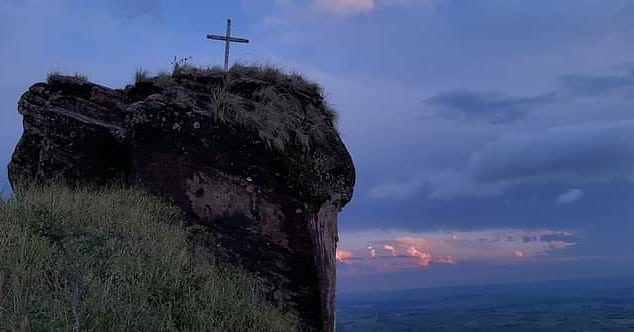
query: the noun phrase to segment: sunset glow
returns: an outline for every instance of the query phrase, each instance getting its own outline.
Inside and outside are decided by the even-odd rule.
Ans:
[[[369,234],[355,234],[357,242],[361,242],[362,238],[367,238],[365,249],[361,250],[355,250],[348,246],[346,250],[337,250],[337,263],[350,268],[359,268],[391,271],[404,269],[427,268],[435,264],[456,264],[460,262],[479,261],[505,261],[513,259],[523,261],[530,258],[537,258],[550,255],[554,251],[561,251],[575,245],[573,233],[564,231],[541,230],[535,231],[529,231],[509,229],[471,232],[407,234],[403,236],[395,236],[390,240],[378,240]],[[341,243],[346,244],[344,235]]]
[[[345,262],[352,257],[352,253],[344,250],[337,250],[336,253],[336,260],[340,262]]]

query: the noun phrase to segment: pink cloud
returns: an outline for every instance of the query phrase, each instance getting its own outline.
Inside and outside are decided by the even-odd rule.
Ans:
[[[375,8],[375,0],[315,0],[314,5],[318,8],[333,12],[337,14],[348,15],[353,15],[358,14],[369,11]]]
[[[518,262],[548,256],[554,251],[562,251],[576,244],[571,240],[575,234],[566,231],[542,230],[495,229],[491,230],[464,232],[446,232],[407,234],[385,234],[385,232],[373,232],[342,234],[342,250],[338,250],[337,255],[338,262],[349,267],[382,270],[395,270],[428,267],[434,264],[456,264],[462,262]]]

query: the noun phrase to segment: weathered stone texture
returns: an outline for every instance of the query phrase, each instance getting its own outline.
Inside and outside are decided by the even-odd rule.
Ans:
[[[49,83],[35,83],[19,100],[18,111],[23,115],[24,132],[9,164],[9,176],[14,187],[23,176],[43,182],[62,181],[71,184],[83,183],[100,184],[115,180],[141,185],[152,192],[169,198],[182,208],[193,223],[205,225],[205,246],[217,259],[239,265],[259,275],[266,284],[268,300],[282,308],[297,313],[306,324],[305,329],[334,330],[335,254],[337,238],[337,213],[351,199],[355,178],[352,160],[326,112],[322,96],[316,91],[300,86],[282,85],[260,78],[211,72],[188,71],[169,77],[156,78],[118,91],[70,77],[59,77]],[[279,136],[280,132],[266,133],[266,121],[276,121],[279,116],[299,117],[286,122],[299,124],[283,133],[288,136],[283,150],[271,148],[266,140]],[[263,95],[273,91],[293,109],[277,109],[255,116]],[[218,99],[218,91],[224,88],[225,99]],[[231,100],[221,109],[219,100]]]

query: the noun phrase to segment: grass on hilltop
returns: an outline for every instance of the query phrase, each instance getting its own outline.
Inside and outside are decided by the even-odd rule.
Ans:
[[[263,302],[261,288],[256,279],[236,267],[213,264],[196,254],[188,240],[188,232],[178,209],[140,190],[114,186],[98,189],[79,188],[72,190],[63,186],[45,186],[24,185],[10,199],[0,201],[0,331],[67,331],[71,330],[94,331],[291,331],[297,329],[297,319]]]
[[[47,74],[47,81],[50,85],[52,83],[56,80],[63,77],[69,76],[70,75],[65,75],[62,73],[58,71],[52,71]],[[72,77],[73,77],[79,81],[84,83],[88,82],[88,78],[84,75],[76,72]]]
[[[209,92],[212,96],[212,106],[211,112],[215,120],[256,130],[260,138],[266,145],[269,150],[284,151],[289,144],[296,143],[307,150],[312,146],[325,144],[326,137],[338,120],[337,112],[326,102],[323,90],[317,83],[307,80],[297,73],[287,73],[277,67],[270,65],[246,65],[237,63],[226,72],[221,67],[199,68],[188,65],[180,66],[173,71],[172,77],[186,76],[190,74],[199,75],[224,76],[224,85],[209,87]],[[232,83],[245,80],[253,82],[262,82],[256,90],[252,92],[250,97],[241,96]],[[305,102],[307,97],[319,96],[323,98],[320,103]]]
[[[174,86],[179,79],[187,77],[192,78],[208,76],[221,78],[223,84],[218,86],[210,84],[204,87],[210,98],[209,103],[204,107],[211,115],[215,121],[254,130],[268,150],[282,152],[290,145],[295,144],[307,150],[326,144],[326,138],[336,126],[338,119],[338,114],[325,98],[323,89],[317,83],[307,80],[296,72],[287,73],[280,68],[272,65],[248,65],[236,63],[227,71],[218,66],[209,68],[198,67],[187,63],[190,58],[179,59],[174,58],[172,73],[163,72],[151,77],[148,71],[140,68],[135,72],[134,79],[135,83],[150,82],[160,86]],[[247,96],[233,83],[247,81],[254,83],[255,89]],[[49,84],[65,77],[58,72],[50,72],[47,80]],[[196,100],[197,96],[184,96],[182,101],[193,108],[192,101]],[[86,78],[76,73],[75,77],[84,82]],[[321,96],[321,100],[317,100],[314,96]]]
[[[148,80],[149,76],[149,72],[146,70],[142,68],[140,68],[136,70],[135,75],[135,83],[143,82]]]

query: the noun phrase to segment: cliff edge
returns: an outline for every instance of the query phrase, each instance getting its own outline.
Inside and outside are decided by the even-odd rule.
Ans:
[[[23,116],[24,131],[8,166],[10,181],[15,190],[21,179],[34,179],[41,183],[59,182],[70,185],[89,184],[104,184],[114,181],[137,185],[169,199],[186,212],[189,222],[206,226],[196,237],[216,259],[243,267],[259,276],[266,286],[267,299],[281,309],[299,315],[306,330],[334,331],[335,257],[337,239],[337,213],[351,200],[355,179],[354,165],[334,125],[335,113],[326,103],[319,87],[296,75],[286,75],[275,69],[235,65],[227,72],[216,69],[204,70],[190,67],[178,68],[174,73],[141,80],[122,89],[110,89],[77,77],[51,76],[48,81],[33,84],[19,101],[18,110]]]

